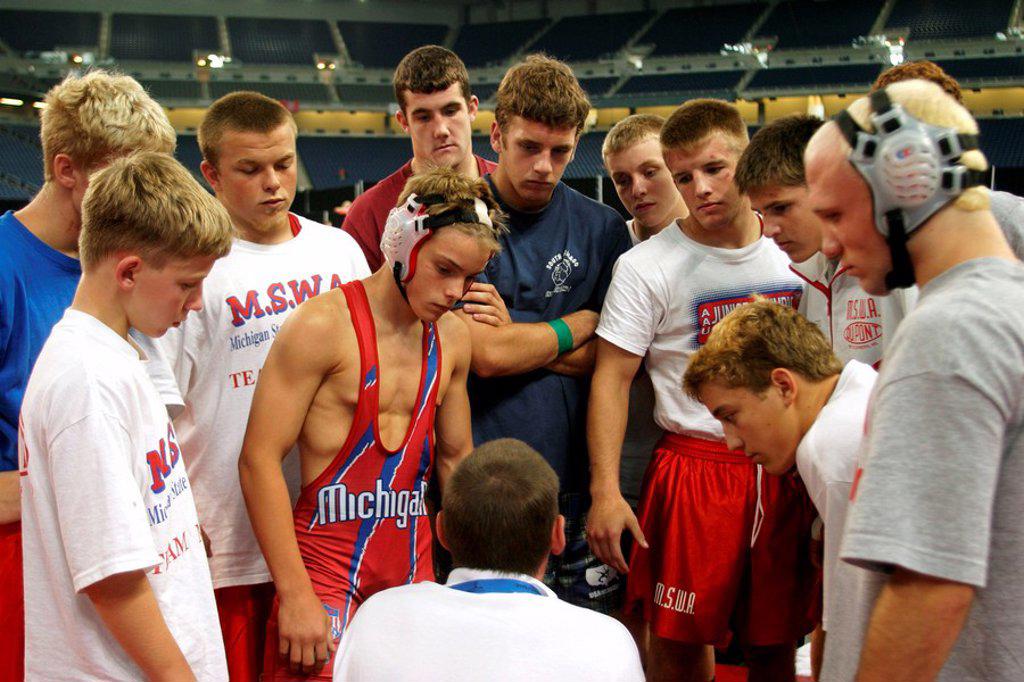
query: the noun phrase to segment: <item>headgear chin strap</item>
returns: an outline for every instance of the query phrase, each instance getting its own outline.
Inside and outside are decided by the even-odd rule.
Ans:
[[[420,197],[412,193],[403,204],[390,210],[380,244],[382,253],[391,264],[394,276],[402,295],[406,297],[405,286],[415,274],[417,256],[420,248],[436,229],[457,223],[477,223],[492,227],[487,205],[477,197],[471,202],[432,215],[427,213],[429,207],[446,201],[442,195],[427,195]]]
[[[914,271],[906,245],[909,236],[939,210],[970,187],[985,184],[986,174],[958,163],[963,152],[978,148],[978,135],[960,134],[954,129],[927,124],[911,116],[898,104],[893,104],[883,88],[870,95],[872,132],[864,131],[845,109],[833,118],[852,149],[848,158],[867,183],[872,195],[876,229],[888,240],[894,269],[886,275],[885,283],[889,289],[908,287],[915,283]]]

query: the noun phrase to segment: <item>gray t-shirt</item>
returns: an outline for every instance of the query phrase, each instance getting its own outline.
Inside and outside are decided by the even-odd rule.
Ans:
[[[922,287],[918,306],[899,327],[880,373],[869,415],[867,449],[849,513],[841,554],[846,561],[884,573],[896,567],[977,587],[970,615],[938,679],[946,682],[1024,680],[1024,523],[1024,306],[1024,263],[985,257],[957,265]],[[879,585],[863,584],[864,608],[870,608]]]
[[[1024,198],[1003,191],[993,191],[990,195],[990,209],[1002,230],[1008,242],[1018,259],[1024,260]]]

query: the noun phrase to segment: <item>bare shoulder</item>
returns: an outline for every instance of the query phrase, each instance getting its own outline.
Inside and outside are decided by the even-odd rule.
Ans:
[[[470,346],[471,340],[470,333],[465,319],[454,311],[441,315],[437,323],[442,342],[449,347],[468,350]]]
[[[286,364],[307,364],[322,367],[332,367],[341,364],[353,334],[348,305],[343,292],[337,288],[304,301],[287,319],[275,338],[271,353],[284,360]],[[283,353],[288,359],[281,358]]]

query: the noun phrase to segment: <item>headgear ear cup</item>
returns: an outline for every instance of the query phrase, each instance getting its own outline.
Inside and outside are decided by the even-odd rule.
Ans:
[[[984,174],[968,169],[958,162],[963,151],[977,148],[977,136],[959,133],[953,129],[927,124],[910,115],[899,104],[892,104],[884,88],[870,95],[872,132],[864,131],[846,110],[842,111],[833,119],[852,148],[849,161],[864,179],[871,192],[876,229],[888,240],[894,268],[885,278],[889,289],[914,285],[915,279],[906,243],[910,235],[933,215],[969,187],[984,183]]]
[[[436,229],[456,223],[478,223],[491,227],[492,223],[486,203],[476,197],[472,204],[460,205],[430,216],[427,211],[429,206],[444,202],[444,198],[437,195],[419,197],[412,193],[405,203],[392,209],[389,213],[380,244],[382,253],[391,265],[397,283],[404,296],[405,292],[404,286],[411,280],[415,273],[417,256],[420,248]]]

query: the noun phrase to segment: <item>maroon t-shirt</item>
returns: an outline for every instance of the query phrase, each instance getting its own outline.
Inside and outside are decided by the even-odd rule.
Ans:
[[[376,271],[383,263],[384,258],[380,250],[380,242],[388,214],[395,206],[403,188],[412,174],[411,160],[354,200],[344,220],[343,229],[350,234],[361,247],[371,271]],[[481,176],[491,173],[496,167],[496,163],[475,155],[479,172]]]

